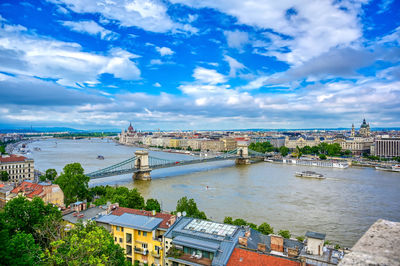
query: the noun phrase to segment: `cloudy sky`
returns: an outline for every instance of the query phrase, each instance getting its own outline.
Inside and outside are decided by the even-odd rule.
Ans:
[[[354,123],[358,126],[364,117],[375,127],[400,127],[400,2],[395,0],[280,1],[264,0],[172,0],[168,1],[148,0],[67,0],[29,1],[1,0],[0,5],[0,127],[61,126],[83,129],[111,129],[126,128],[131,120],[137,129],[217,129],[349,127]]]

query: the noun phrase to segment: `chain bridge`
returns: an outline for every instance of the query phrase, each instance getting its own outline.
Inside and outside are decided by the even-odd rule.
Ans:
[[[237,149],[230,151],[219,156],[207,158],[196,158],[187,160],[175,161],[150,156],[147,150],[139,150],[135,152],[135,156],[119,163],[107,167],[87,174],[92,179],[100,178],[119,175],[133,173],[133,180],[151,180],[150,171],[157,169],[187,165],[209,162],[235,159],[236,164],[250,164],[250,158],[256,158],[265,157],[265,154],[248,149],[247,145],[238,145]]]

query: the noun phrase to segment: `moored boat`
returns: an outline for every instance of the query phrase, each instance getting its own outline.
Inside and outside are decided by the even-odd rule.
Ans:
[[[325,179],[325,177],[321,174],[317,173],[313,171],[303,171],[301,172],[296,172],[295,176],[298,177],[310,178],[321,179]]]
[[[378,170],[389,171],[396,172],[400,172],[400,165],[398,164],[399,165],[387,166],[376,166],[375,169]]]

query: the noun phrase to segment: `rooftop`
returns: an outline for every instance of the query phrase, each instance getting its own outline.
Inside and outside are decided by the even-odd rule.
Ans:
[[[6,155],[0,156],[0,163],[4,163],[19,162],[23,162],[29,158],[26,157],[17,155],[11,154],[13,155]]]
[[[72,212],[67,214],[63,216],[63,219],[69,222],[74,224],[85,220],[92,220],[98,215],[102,214],[106,214],[106,207],[102,206],[96,206],[98,207],[89,208],[85,210],[80,211],[79,213],[75,212]]]
[[[23,195],[30,198],[32,198],[39,195],[44,191],[43,186],[44,185],[36,184],[31,182],[23,181],[23,182],[12,190],[11,193],[17,194],[21,192],[25,194]]]
[[[127,213],[125,213],[120,216],[112,215],[107,215],[99,217],[96,221],[113,225],[125,227],[132,228],[144,231],[150,232],[157,228],[163,220],[159,218],[151,217],[140,215],[133,214]]]
[[[305,235],[306,237],[313,238],[317,239],[324,240],[326,236],[326,234],[319,233],[310,231],[307,231]]]
[[[399,250],[400,242],[400,223],[381,219],[374,223],[352,248],[350,253],[345,255],[343,259],[339,265],[400,265],[400,254]]]
[[[167,213],[157,212],[154,216],[152,212],[153,211],[149,211],[134,209],[122,207],[117,207],[113,212],[112,210],[112,215],[120,216],[125,213],[127,213],[145,216],[154,217],[162,219],[162,221],[159,226],[159,228],[167,229],[172,225],[175,220],[175,216]]]
[[[238,241],[238,238],[244,235],[244,230],[237,226],[228,225],[224,228],[225,224],[218,223],[186,217],[181,217],[175,223],[164,235],[164,237],[173,239],[171,243],[212,252],[215,254],[211,265],[226,265],[233,250]],[[220,234],[218,234],[219,231],[213,229],[218,229],[222,230]],[[177,261],[173,258],[169,258],[172,260]]]
[[[228,262],[227,266],[245,266],[262,265],[293,266],[299,266],[300,264],[299,262],[292,260],[288,258],[279,257],[266,254],[261,254],[253,251],[241,249],[239,248],[235,248]]]

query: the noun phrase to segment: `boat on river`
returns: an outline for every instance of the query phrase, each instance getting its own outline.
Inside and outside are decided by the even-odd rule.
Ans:
[[[376,166],[375,169],[378,170],[389,171],[396,172],[400,172],[400,164],[396,164],[398,165],[388,166]]]
[[[313,171],[303,171],[301,172],[296,172],[295,176],[297,177],[308,178],[321,179],[325,179],[325,177],[321,174],[317,173]]]
[[[98,154],[97,159],[102,160],[104,160],[104,156],[100,155],[99,156]]]

